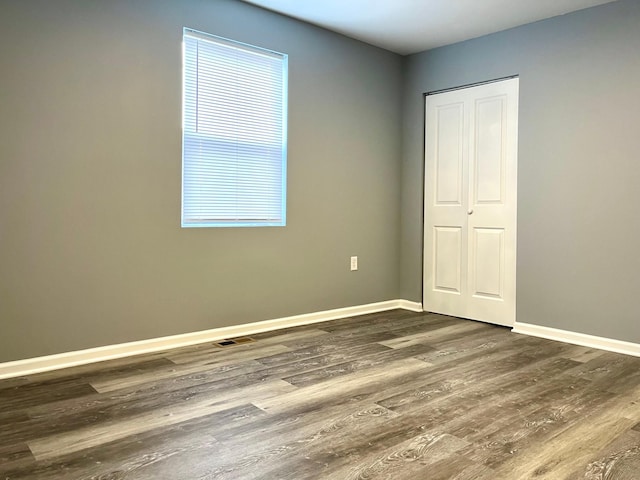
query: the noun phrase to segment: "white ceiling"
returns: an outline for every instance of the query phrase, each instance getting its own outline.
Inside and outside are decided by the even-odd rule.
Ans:
[[[400,54],[409,54],[473,38],[578,10],[611,2],[616,0],[243,0],[248,2],[343,34]]]

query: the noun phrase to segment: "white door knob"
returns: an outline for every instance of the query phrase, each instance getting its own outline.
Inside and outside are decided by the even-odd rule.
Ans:
[[[474,214],[473,213],[473,209],[469,209],[468,211],[468,215]]]

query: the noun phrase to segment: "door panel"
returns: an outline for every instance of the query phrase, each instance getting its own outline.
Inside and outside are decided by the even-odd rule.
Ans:
[[[481,204],[502,203],[504,188],[504,164],[505,160],[504,149],[504,142],[505,126],[504,119],[505,97],[498,97],[479,100],[475,102],[476,115],[475,119],[476,145],[474,154],[475,166],[475,189],[474,204]]]
[[[459,227],[434,227],[434,234],[435,239],[434,244],[433,261],[434,273],[434,288],[439,291],[460,294],[461,278],[461,267],[462,229]]]
[[[439,205],[462,205],[462,195],[463,173],[462,169],[463,153],[463,143],[462,139],[463,131],[463,104],[455,104],[437,107],[436,154],[435,158],[436,166],[436,196],[435,203]]]
[[[474,264],[472,268],[473,275],[473,284],[471,289],[472,295],[479,297],[483,297],[503,300],[504,269],[504,229],[475,228],[473,235],[473,251],[472,260]]]
[[[518,78],[429,96],[426,100],[424,242],[424,278],[423,305],[425,310],[506,325],[513,325],[515,318],[517,179],[517,128]]]

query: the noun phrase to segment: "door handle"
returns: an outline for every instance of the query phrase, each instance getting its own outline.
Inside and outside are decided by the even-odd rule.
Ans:
[[[473,213],[473,209],[470,209],[467,211],[468,215],[472,215]]]

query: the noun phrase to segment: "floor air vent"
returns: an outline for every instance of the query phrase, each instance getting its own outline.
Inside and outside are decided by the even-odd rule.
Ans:
[[[234,345],[238,345],[255,342],[256,341],[252,338],[248,337],[240,337],[231,339],[226,339],[216,342],[213,344],[219,347],[228,347]]]

